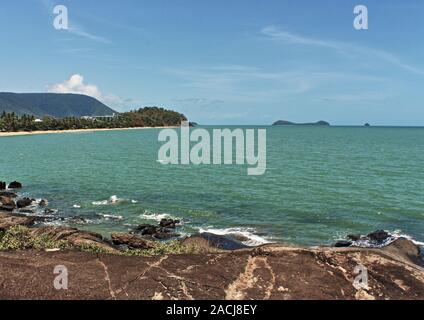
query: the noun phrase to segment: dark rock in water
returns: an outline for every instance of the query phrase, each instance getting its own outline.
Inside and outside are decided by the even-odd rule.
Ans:
[[[187,238],[183,240],[183,244],[190,246],[201,247],[206,248],[204,249],[210,248],[214,248],[224,250],[236,250],[245,248],[249,247],[236,240],[223,236],[210,233],[200,233],[202,234],[195,235]]]
[[[39,204],[37,205],[42,206],[44,207],[48,205],[48,201],[44,199],[42,199],[39,203]]]
[[[69,218],[68,223],[72,224],[81,225],[87,224],[85,223],[87,222],[86,219],[84,217],[74,217],[70,219]]]
[[[386,231],[382,230],[378,230],[378,231],[373,232],[367,235],[367,236],[371,241],[375,241],[376,242],[381,243],[390,238],[390,236]]]
[[[17,204],[16,202],[18,208],[24,208],[30,206],[34,200],[35,199],[24,198],[19,200],[18,199]]]
[[[131,248],[138,249],[149,249],[154,248],[154,243],[151,241],[142,238],[136,235],[130,234],[120,233],[116,233],[111,235],[112,243],[116,245],[125,245]]]
[[[45,214],[53,214],[57,211],[56,210],[48,208],[47,208],[44,210]]]
[[[35,218],[21,215],[4,214],[0,214],[0,231],[4,231],[7,230],[12,227],[20,225],[29,227],[33,225],[35,221]]]
[[[22,188],[22,184],[20,182],[15,181],[11,182],[8,186],[8,188],[13,189],[18,189]]]
[[[0,190],[5,190],[6,188],[6,183],[2,181],[0,181]]]
[[[140,225],[135,228],[135,232],[141,234],[139,235],[145,236],[156,239],[163,240],[174,238],[179,236],[180,235],[174,233],[169,229],[163,227],[146,224],[141,224],[143,225]]]
[[[369,123],[365,123],[364,127],[365,126],[366,127],[370,127],[370,124]]]
[[[353,244],[352,241],[342,240],[338,241],[334,244],[334,247],[348,247],[352,245]]]
[[[164,228],[168,228],[175,229],[177,224],[181,223],[180,222],[179,220],[169,219],[165,219],[167,218],[160,220],[160,226]]]
[[[357,241],[361,239],[361,235],[354,234],[356,235],[348,235],[347,238],[348,239],[352,241]]]
[[[13,192],[6,191],[2,191],[1,193],[0,191],[0,197],[2,196],[10,198],[16,198],[17,196],[17,194]]]

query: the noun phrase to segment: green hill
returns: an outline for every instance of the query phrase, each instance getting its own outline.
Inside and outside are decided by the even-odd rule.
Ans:
[[[75,94],[36,93],[24,93],[20,94],[14,93],[0,93],[0,112],[12,113],[13,112],[18,115],[33,115],[36,117],[41,118],[47,116],[58,118],[71,117],[111,115],[116,112],[96,99],[85,95]]]

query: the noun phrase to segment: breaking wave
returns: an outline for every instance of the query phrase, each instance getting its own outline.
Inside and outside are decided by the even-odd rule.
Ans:
[[[222,229],[210,227],[211,228],[199,228],[199,233],[211,233],[217,235],[223,236],[227,236],[235,239],[239,241],[248,246],[256,246],[265,244],[270,243],[270,241],[256,234],[256,230],[252,228],[224,228]]]

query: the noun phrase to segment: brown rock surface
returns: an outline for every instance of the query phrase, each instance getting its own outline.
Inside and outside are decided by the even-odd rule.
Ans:
[[[14,215],[6,213],[0,212],[0,231],[3,231],[8,229],[14,226],[22,225],[23,226],[32,226],[34,223],[36,219],[34,217],[30,217],[21,215]]]
[[[0,299],[199,299],[424,299],[424,268],[412,263],[408,256],[397,255],[406,247],[408,253],[413,253],[415,246],[403,242],[390,249],[328,248],[306,249],[269,245],[259,248],[207,254],[169,255],[153,257],[131,257],[70,251],[62,252],[37,252],[33,251],[13,252],[0,252]],[[55,290],[53,284],[54,279],[53,268],[58,265],[67,266],[69,274],[69,290]],[[357,265],[362,265],[368,269],[369,289],[357,289],[352,285],[356,276],[355,269]]]
[[[129,247],[137,249],[149,249],[154,248],[154,244],[153,242],[132,234],[120,233],[116,233],[111,235],[112,242],[116,245],[126,245]]]

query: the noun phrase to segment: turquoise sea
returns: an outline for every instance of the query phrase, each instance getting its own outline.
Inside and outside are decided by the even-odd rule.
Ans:
[[[56,215],[62,217],[85,217],[87,223],[82,227],[107,234],[114,231],[126,231],[137,224],[154,222],[163,217],[169,216],[182,219],[184,225],[178,230],[182,235],[206,230],[218,233],[240,232],[250,237],[252,242],[281,241],[298,245],[327,245],[348,234],[357,233],[366,234],[379,228],[410,236],[419,241],[424,241],[424,128],[364,127],[259,127],[267,129],[267,170],[264,176],[247,176],[246,167],[233,165],[171,166],[157,162],[157,153],[161,144],[157,142],[159,129],[57,134],[10,137],[0,137],[0,180],[8,181],[19,180],[25,185],[22,194],[37,198],[48,199],[50,208],[58,209]]]

